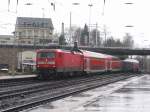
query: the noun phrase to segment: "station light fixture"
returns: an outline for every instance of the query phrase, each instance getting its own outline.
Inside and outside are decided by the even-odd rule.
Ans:
[[[80,3],[72,3],[72,5],[80,5]]]
[[[135,27],[132,25],[127,25],[124,27]]]
[[[32,3],[27,3],[24,5],[32,5]]]
[[[132,2],[126,2],[124,4],[130,5],[135,3]]]

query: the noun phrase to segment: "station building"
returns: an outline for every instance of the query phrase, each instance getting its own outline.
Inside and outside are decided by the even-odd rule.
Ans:
[[[14,35],[15,35],[16,42],[21,45],[32,45],[47,44],[52,42],[52,36],[54,28],[52,22],[53,21],[49,18],[40,18],[24,17],[17,17],[15,29]]]

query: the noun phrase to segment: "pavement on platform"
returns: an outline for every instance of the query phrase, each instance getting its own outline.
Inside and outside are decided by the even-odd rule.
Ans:
[[[34,108],[24,111],[27,112],[150,112],[150,75],[145,74],[145,75],[128,79],[123,81],[121,81],[91,90],[78,94],[56,101],[50,103]]]
[[[0,75],[0,80],[11,79],[15,79],[24,78],[28,78],[32,77],[30,78],[35,77],[37,76],[33,74],[34,75]]]

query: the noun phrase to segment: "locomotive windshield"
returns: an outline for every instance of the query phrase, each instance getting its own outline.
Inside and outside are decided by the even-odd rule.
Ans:
[[[38,53],[37,57],[40,58],[54,58],[55,57],[55,53],[51,52],[42,52]]]

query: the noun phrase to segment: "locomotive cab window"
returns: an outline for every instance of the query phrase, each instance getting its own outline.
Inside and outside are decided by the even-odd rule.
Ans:
[[[55,53],[53,52],[41,52],[39,53],[38,53],[37,57],[40,58],[55,58]]]

